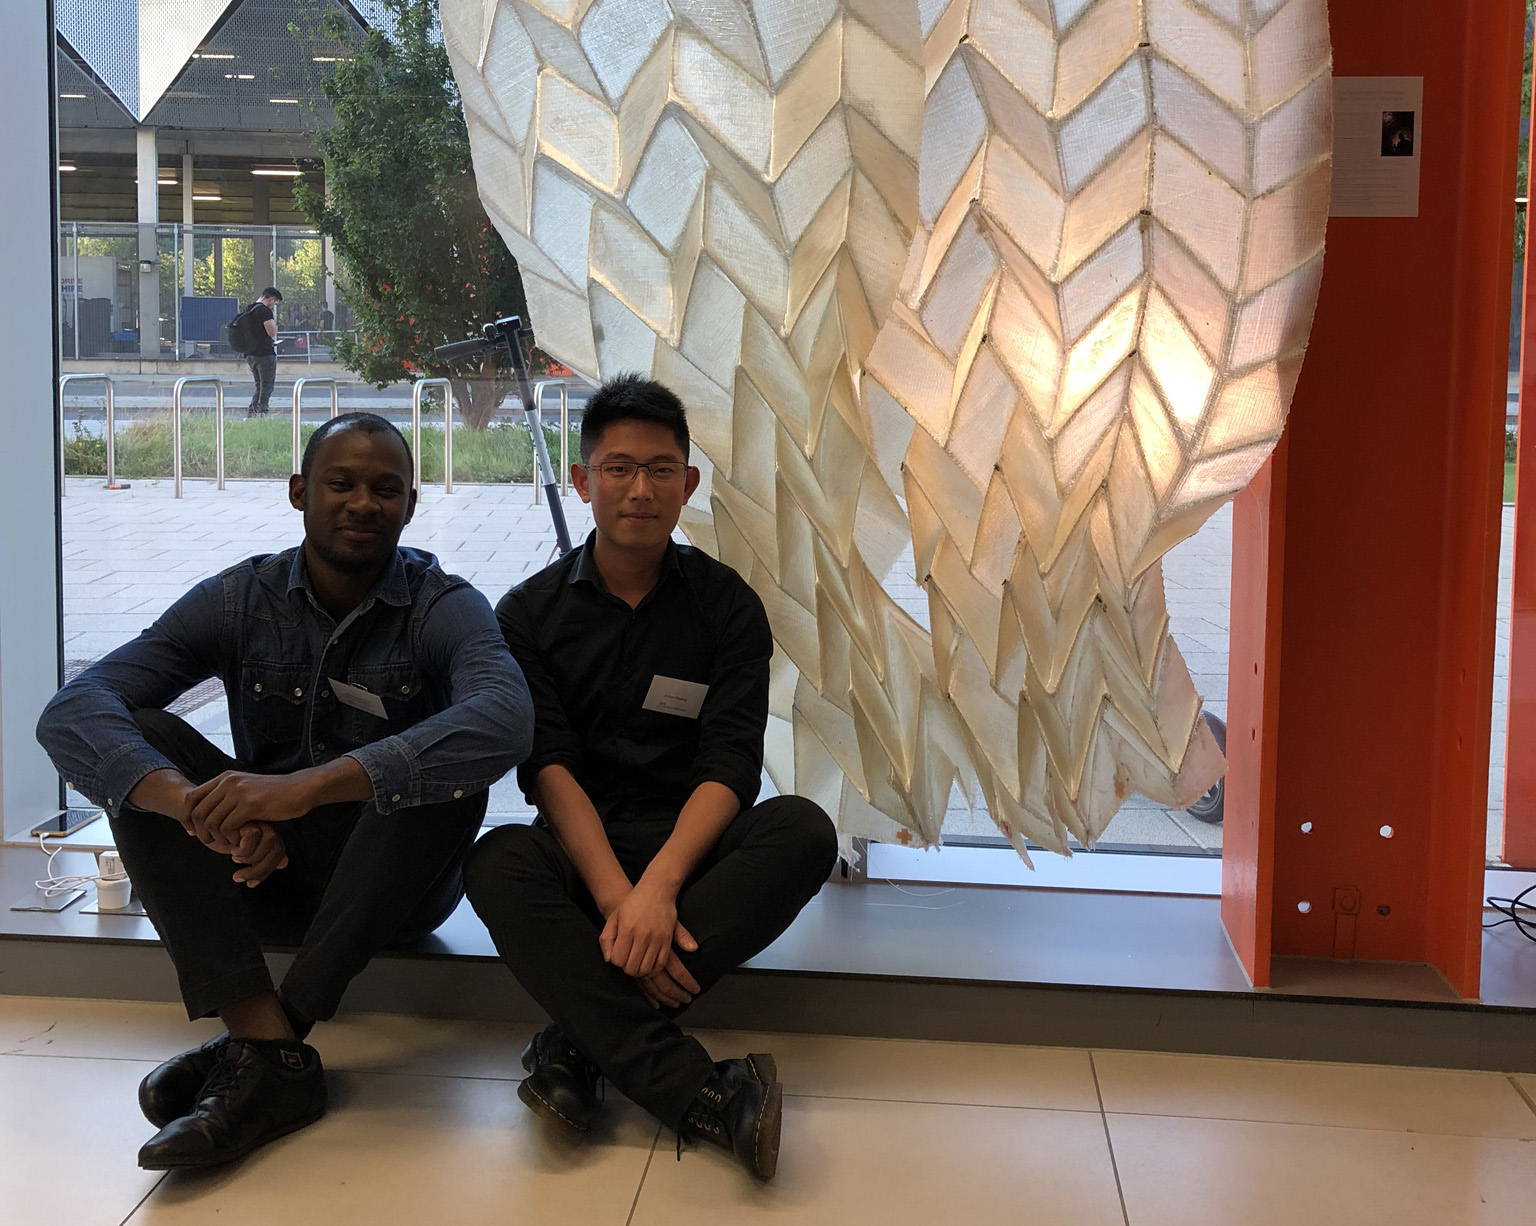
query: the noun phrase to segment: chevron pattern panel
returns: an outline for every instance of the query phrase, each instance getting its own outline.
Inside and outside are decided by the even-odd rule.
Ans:
[[[1092,844],[1131,791],[1180,807],[1205,790],[1224,769],[1168,625],[1159,559],[1249,481],[1280,435],[1317,295],[1330,184],[1331,96],[1325,0],[478,0],[443,0],[443,27],[469,124],[482,199],[521,265],[540,345],[591,378],[642,369],[675,388],[688,405],[709,503],[684,515],[685,532],[743,573],[765,601],[777,640],[768,764],[777,786],[817,798],[849,833],[931,845],[955,788],[985,807],[1014,846]]]

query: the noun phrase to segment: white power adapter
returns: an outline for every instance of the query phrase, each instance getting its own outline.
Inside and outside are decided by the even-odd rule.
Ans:
[[[119,853],[113,849],[98,853],[98,865],[99,875],[96,880],[98,909],[102,911],[119,911],[128,907],[131,899],[132,885],[124,868]]]

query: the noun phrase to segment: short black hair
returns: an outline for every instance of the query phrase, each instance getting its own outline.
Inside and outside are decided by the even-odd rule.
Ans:
[[[408,480],[413,470],[413,458],[410,445],[398,428],[380,415],[369,412],[349,412],[327,420],[310,435],[303,450],[299,474],[307,480],[311,469],[313,457],[320,443],[326,438],[345,429],[352,428],[367,434],[392,434],[400,443],[406,454]]]
[[[283,300],[283,296],[276,287],[269,286],[264,289],[258,297],[262,298],[271,297],[281,301]]]
[[[689,457],[690,439],[685,410],[678,396],[664,385],[635,372],[620,373],[603,383],[587,402],[581,427],[580,450],[583,463],[588,462],[603,431],[619,421],[633,420],[657,424],[670,431],[680,446],[684,459]]]

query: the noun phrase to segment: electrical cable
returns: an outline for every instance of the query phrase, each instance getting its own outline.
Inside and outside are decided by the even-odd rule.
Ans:
[[[48,899],[71,891],[83,888],[96,879],[94,874],[57,876],[53,869],[55,858],[66,849],[61,843],[50,849],[44,836],[39,836],[39,847],[48,859],[45,868],[48,875],[45,879],[35,881],[33,885]]]
[[[1536,885],[1532,885],[1513,898],[1488,897],[1485,905],[1501,914],[1504,918],[1482,924],[1486,931],[1512,922],[1527,940],[1536,941],[1536,903],[1525,902],[1526,897],[1536,891]],[[1529,916],[1522,915],[1521,911],[1530,912]]]

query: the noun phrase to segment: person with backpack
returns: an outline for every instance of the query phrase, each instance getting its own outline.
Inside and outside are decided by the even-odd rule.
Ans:
[[[244,313],[239,321],[247,347],[243,351],[255,383],[252,400],[246,416],[265,415],[269,413],[269,402],[275,382],[276,368],[276,351],[275,342],[277,327],[274,308],[282,299],[281,293],[274,287],[266,287],[260,296]]]

